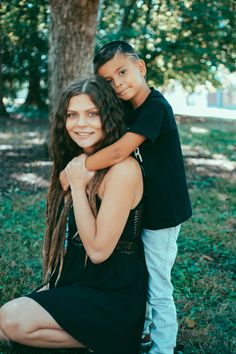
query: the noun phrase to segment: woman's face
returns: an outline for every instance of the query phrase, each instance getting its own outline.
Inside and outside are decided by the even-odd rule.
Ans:
[[[99,111],[88,95],[84,94],[80,94],[72,97],[69,102],[66,118],[66,127],[67,131],[71,138],[76,144],[82,148],[85,153],[89,154],[93,152],[95,147],[103,138],[103,133],[101,120],[99,115]]]

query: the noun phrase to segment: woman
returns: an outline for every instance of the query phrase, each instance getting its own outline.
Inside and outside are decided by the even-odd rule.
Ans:
[[[59,106],[52,126],[51,141],[51,151],[54,164],[48,196],[46,233],[44,245],[44,266],[46,283],[45,287],[28,295],[9,302],[0,309],[0,335],[2,340],[9,340],[33,347],[58,348],[88,348],[96,353],[107,354],[138,354],[144,321],[147,281],[147,275],[140,235],[142,208],[143,183],[141,170],[137,162],[131,157],[112,167],[95,173],[88,171],[85,167],[86,156],[110,144],[119,138],[124,132],[122,111],[118,99],[109,84],[97,75],[85,80],[71,83],[61,95]],[[64,195],[59,179],[60,173],[64,168],[71,190]]]

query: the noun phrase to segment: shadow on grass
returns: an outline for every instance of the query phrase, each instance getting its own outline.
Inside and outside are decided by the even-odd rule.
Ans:
[[[174,294],[178,312],[179,326],[178,346],[183,354],[232,354],[236,352],[236,339],[235,334],[236,322],[235,315],[236,311],[235,278],[236,191],[236,123],[203,119],[177,117],[183,149],[190,192],[193,208],[193,218],[183,225],[178,242],[179,252],[173,271]],[[50,170],[47,151],[48,127],[45,123],[34,124],[6,121],[0,134],[1,144],[0,143],[1,171],[0,200],[2,228],[0,241],[1,281],[0,287],[1,303],[26,293],[39,285],[41,281],[41,252],[44,228],[45,200]],[[44,354],[56,351],[40,350]],[[65,352],[83,353],[77,350]],[[66,351],[56,350],[60,354]]]

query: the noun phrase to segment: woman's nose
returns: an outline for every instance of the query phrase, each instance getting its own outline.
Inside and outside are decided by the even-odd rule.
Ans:
[[[77,118],[76,120],[76,124],[79,126],[85,126],[86,124],[86,117],[85,116],[80,114]]]

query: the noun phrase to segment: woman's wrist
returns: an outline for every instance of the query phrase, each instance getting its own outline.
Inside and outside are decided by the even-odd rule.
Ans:
[[[75,185],[71,185],[71,190],[72,194],[75,193],[86,193],[86,185],[81,184],[77,184]]]

